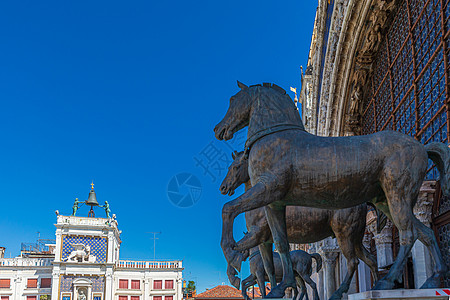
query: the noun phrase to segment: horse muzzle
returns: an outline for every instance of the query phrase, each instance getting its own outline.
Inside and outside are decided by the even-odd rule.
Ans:
[[[231,196],[231,195],[235,192],[230,189],[228,184],[222,184],[219,189],[220,189],[221,194],[225,195],[228,194]]]
[[[222,124],[222,122],[218,124],[214,127],[215,137],[219,140],[228,140],[232,138],[234,133],[230,132],[230,126],[227,124]]]

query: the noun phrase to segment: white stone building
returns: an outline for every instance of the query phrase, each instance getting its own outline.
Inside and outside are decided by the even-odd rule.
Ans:
[[[115,217],[107,218],[68,216],[58,215],[56,225],[56,244],[47,246],[49,251],[42,253],[27,253],[15,258],[4,258],[4,248],[0,248],[0,300],[145,300],[182,300],[182,261],[142,261],[120,260],[121,232],[118,228],[118,223]],[[96,203],[94,190],[92,188],[89,199],[93,196]]]

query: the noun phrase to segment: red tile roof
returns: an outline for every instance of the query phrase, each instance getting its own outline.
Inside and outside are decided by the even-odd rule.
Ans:
[[[195,296],[195,299],[243,299],[243,296],[241,295],[241,291],[233,287],[226,285],[219,285]]]
[[[251,287],[247,290],[247,295],[251,298],[255,299],[259,298],[263,298],[262,297],[259,286],[258,288],[256,285],[255,287]],[[270,283],[267,283],[266,286],[266,296],[270,291]],[[254,298],[253,295],[253,288],[254,288]]]

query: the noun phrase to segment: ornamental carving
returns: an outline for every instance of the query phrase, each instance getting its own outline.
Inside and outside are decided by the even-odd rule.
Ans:
[[[360,65],[371,64],[380,44],[386,24],[386,22],[395,5],[396,1],[394,0],[388,1],[384,0],[380,0],[374,4],[373,11],[369,18],[370,22],[367,26],[366,33],[366,38],[357,57],[357,61]]]
[[[358,68],[354,73],[351,82],[352,92],[350,98],[349,110],[347,116],[346,123],[348,130],[346,131],[353,133],[353,135],[358,135],[360,134],[359,130],[361,125],[361,106],[363,99],[363,90],[367,79],[368,71],[363,68]]]
[[[347,114],[345,118],[344,131],[346,135],[357,135],[361,134],[361,125],[362,105],[364,101],[370,101],[370,99],[364,99],[366,86],[371,74],[372,65],[375,56],[379,49],[380,43],[385,33],[389,17],[395,9],[396,5],[398,1],[394,0],[375,0],[372,5],[372,9],[363,35],[364,37],[360,49],[357,53],[352,79],[349,86]]]
[[[88,262],[93,263],[97,260],[95,256],[90,254],[91,249],[89,245],[77,244],[71,244],[71,245],[74,249],[66,259],[66,261],[71,262]]]
[[[423,223],[429,227],[432,219],[433,204],[436,191],[436,181],[425,181],[421,187],[417,203],[414,207],[414,213],[417,218]]]
[[[380,233],[377,233],[377,231],[376,226],[370,227],[369,228],[374,235],[375,242],[377,246],[380,245],[392,244],[393,240],[392,235],[392,231],[393,225],[392,223],[389,219],[386,223],[385,227],[382,229]]]

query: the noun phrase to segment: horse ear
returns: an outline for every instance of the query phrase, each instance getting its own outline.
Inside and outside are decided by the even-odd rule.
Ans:
[[[238,87],[242,90],[244,90],[248,88],[248,86],[238,81],[237,82]]]
[[[232,152],[231,156],[232,154],[232,159],[235,160],[236,156],[236,151]]]

